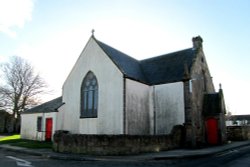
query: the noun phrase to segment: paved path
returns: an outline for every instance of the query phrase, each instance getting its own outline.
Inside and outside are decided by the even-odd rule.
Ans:
[[[111,160],[124,161],[131,161],[160,160],[173,159],[194,158],[204,157],[206,156],[218,154],[235,149],[249,145],[250,145],[250,139],[249,141],[235,142],[229,143],[231,144],[226,144],[221,146],[217,146],[200,149],[180,149],[167,151],[163,151],[155,153],[146,153],[137,155],[125,156],[95,156],[85,155],[60,153],[56,153],[54,152],[50,149],[30,149],[18,147],[7,145],[0,145],[0,149],[4,149],[9,151],[13,151],[21,153],[25,153],[27,154],[40,156],[52,159],[74,160],[93,161],[107,161]]]
[[[245,146],[243,147],[237,148],[233,150],[222,153],[209,156],[202,157],[200,158],[184,159],[150,160],[152,161],[138,160],[136,161],[126,160],[126,156],[121,160],[110,159],[105,161],[87,161],[65,160],[60,160],[52,159],[40,156],[36,156],[0,149],[0,167],[60,167],[118,167],[116,166],[123,167],[167,167],[177,167],[175,166],[182,167],[219,167],[223,166],[232,167],[250,167],[250,146]]]

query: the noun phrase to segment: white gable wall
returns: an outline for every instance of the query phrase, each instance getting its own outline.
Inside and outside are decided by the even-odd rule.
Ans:
[[[169,134],[175,125],[181,125],[185,122],[184,101],[184,93],[183,82],[172,83],[152,86],[149,86],[126,78],[126,130],[127,134],[163,134]]]
[[[58,121],[57,126],[57,130],[67,130],[73,133],[92,134],[123,134],[123,75],[117,67],[107,55],[103,51],[96,43],[91,37],[85,48],[81,54],[72,70],[65,82],[63,88],[63,101],[65,104],[59,110]],[[88,71],[92,71],[95,75],[97,79],[99,88],[98,89],[98,118],[80,118],[80,101],[81,85],[84,78]]]
[[[155,119],[155,133],[158,134],[169,134],[174,126],[177,125],[181,125],[183,124],[185,120],[184,105],[184,95],[183,82],[175,82],[177,83],[172,83],[154,86],[155,88],[154,93],[153,93],[155,97],[154,101]]]
[[[150,86],[141,83],[128,79],[126,79],[126,130],[127,134],[138,135],[149,134],[150,132],[150,123],[149,112],[150,108],[149,97]]]

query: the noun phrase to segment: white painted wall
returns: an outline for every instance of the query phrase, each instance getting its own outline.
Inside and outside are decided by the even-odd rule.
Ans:
[[[234,125],[232,120],[227,120],[226,122],[226,126],[233,126]]]
[[[126,79],[126,124],[127,134],[136,134],[134,135],[149,134],[150,132],[150,124],[149,111],[150,107],[149,100],[149,93],[150,87],[147,85],[128,79]]]
[[[166,84],[153,86],[149,86],[126,78],[126,119],[127,117],[126,126],[128,134],[169,134],[175,125],[181,125],[185,122],[184,101],[184,95],[183,82],[181,82]]]
[[[155,115],[156,121],[155,126],[156,134],[169,134],[171,131],[174,125],[178,125],[183,124],[185,120],[184,105],[184,99],[183,82],[176,82],[178,83],[173,83],[160,85],[156,85],[154,89],[155,89],[153,93],[155,97],[154,101]]]
[[[36,140],[43,141],[45,140],[46,122],[46,118],[52,118],[53,122],[52,134],[52,138],[53,140],[53,135],[55,131],[56,123],[57,112],[53,112],[49,113],[41,113],[23,114],[21,116],[21,138],[24,139]],[[42,131],[44,132],[37,132],[37,119],[38,117],[42,117]]]
[[[90,38],[90,39],[77,61],[71,72],[65,82],[63,86],[63,101],[65,103],[59,110],[58,118],[57,123],[57,130],[67,130],[72,133],[91,134],[123,134],[123,75],[120,71],[107,55],[103,51],[97,44],[94,39]],[[84,78],[88,71],[91,71],[95,74],[98,81],[99,88],[98,99],[98,118],[80,118],[80,90],[82,82]]]

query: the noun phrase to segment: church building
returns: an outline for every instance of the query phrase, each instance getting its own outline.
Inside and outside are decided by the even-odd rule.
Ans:
[[[225,110],[222,89],[215,93],[214,87],[205,56],[203,52],[202,39],[200,36],[192,38],[193,46],[190,48],[142,60],[138,60],[98,40],[92,35],[83,50],[64,83],[62,89],[62,97],[50,101],[28,110],[22,114],[21,137],[26,139],[43,140],[49,140],[53,139],[53,135],[56,130],[64,130],[74,134],[96,134],[127,135],[162,135],[169,134],[175,125],[183,125],[186,137],[185,138],[186,143],[193,145],[206,142],[212,144],[220,143],[225,141],[224,118]]]

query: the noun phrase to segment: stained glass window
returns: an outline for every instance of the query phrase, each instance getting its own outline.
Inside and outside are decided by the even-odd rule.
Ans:
[[[96,78],[93,72],[88,72],[84,79],[82,83],[81,90],[81,110],[80,117],[83,118],[90,118],[97,117],[98,101],[98,83]]]

